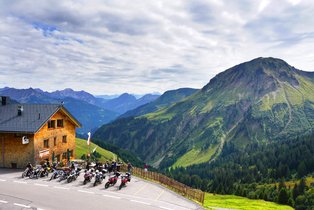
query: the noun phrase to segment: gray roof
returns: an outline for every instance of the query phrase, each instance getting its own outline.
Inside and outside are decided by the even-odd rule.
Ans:
[[[59,104],[9,104],[3,106],[2,107],[0,103],[0,132],[16,132],[35,133],[49,120],[51,116],[55,114],[58,110],[64,107]],[[23,105],[23,111],[21,116],[18,116],[18,106]]]

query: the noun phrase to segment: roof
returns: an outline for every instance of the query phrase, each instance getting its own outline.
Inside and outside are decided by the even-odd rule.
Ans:
[[[10,133],[14,132],[19,133],[17,132],[30,133],[35,133],[40,130],[45,123],[57,112],[60,110],[68,116],[73,122],[77,127],[82,127],[78,120],[75,119],[62,105],[58,104],[8,104],[3,106],[0,105],[0,132],[10,132]],[[18,106],[23,106],[23,111],[21,116],[18,116]]]

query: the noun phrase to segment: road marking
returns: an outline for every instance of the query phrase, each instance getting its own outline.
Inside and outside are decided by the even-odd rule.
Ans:
[[[31,208],[31,207],[26,205],[15,203],[14,204],[14,205],[26,208]]]
[[[145,185],[140,188],[134,195],[136,195],[145,188],[148,184],[146,182]]]
[[[148,203],[136,200],[130,200],[130,201],[143,204],[147,205],[151,205],[152,204]]]
[[[161,206],[158,206],[161,208],[167,210],[173,210],[173,209]]]
[[[80,192],[92,194],[95,194],[95,192],[88,191],[82,190],[77,190]]]
[[[163,195],[165,191],[163,190],[161,190],[161,191],[158,196],[157,196],[155,200],[159,200],[159,198]]]
[[[47,187],[49,186],[45,184],[41,184],[35,183],[34,185],[38,186]]]
[[[71,188],[62,187],[54,186],[54,188],[59,189],[69,190]]]
[[[26,184],[27,184],[27,182],[21,181],[14,181],[15,183]]]
[[[121,199],[121,197],[108,195],[103,195],[103,196],[112,198]]]
[[[1,179],[0,180],[1,181],[3,182],[7,180]]]
[[[0,203],[8,203],[8,201],[0,200]]]

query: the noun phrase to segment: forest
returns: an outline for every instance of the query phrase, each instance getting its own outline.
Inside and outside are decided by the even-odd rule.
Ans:
[[[220,194],[231,194],[248,197],[254,199],[262,199],[292,206],[298,210],[314,209],[314,179],[309,178],[313,176],[314,168],[314,134],[291,140],[281,141],[276,141],[265,143],[253,143],[241,150],[239,149],[231,142],[226,143],[219,158],[210,164],[206,163],[195,165],[189,167],[171,168],[166,169],[164,173],[177,180],[190,186],[209,192]]]

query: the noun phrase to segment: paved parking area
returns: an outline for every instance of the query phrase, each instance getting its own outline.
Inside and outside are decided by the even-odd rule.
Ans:
[[[0,209],[78,209],[82,208],[95,209],[126,209],[147,210],[154,209],[175,210],[202,209],[202,207],[191,201],[173,192],[162,186],[133,176],[131,181],[125,188],[119,189],[120,179],[115,186],[105,189],[104,186],[108,178],[106,177],[102,184],[94,187],[93,182],[83,185],[83,172],[77,180],[71,183],[64,181],[60,182],[56,180],[49,181],[49,178],[41,178],[37,179],[21,178],[22,170],[0,169]]]

